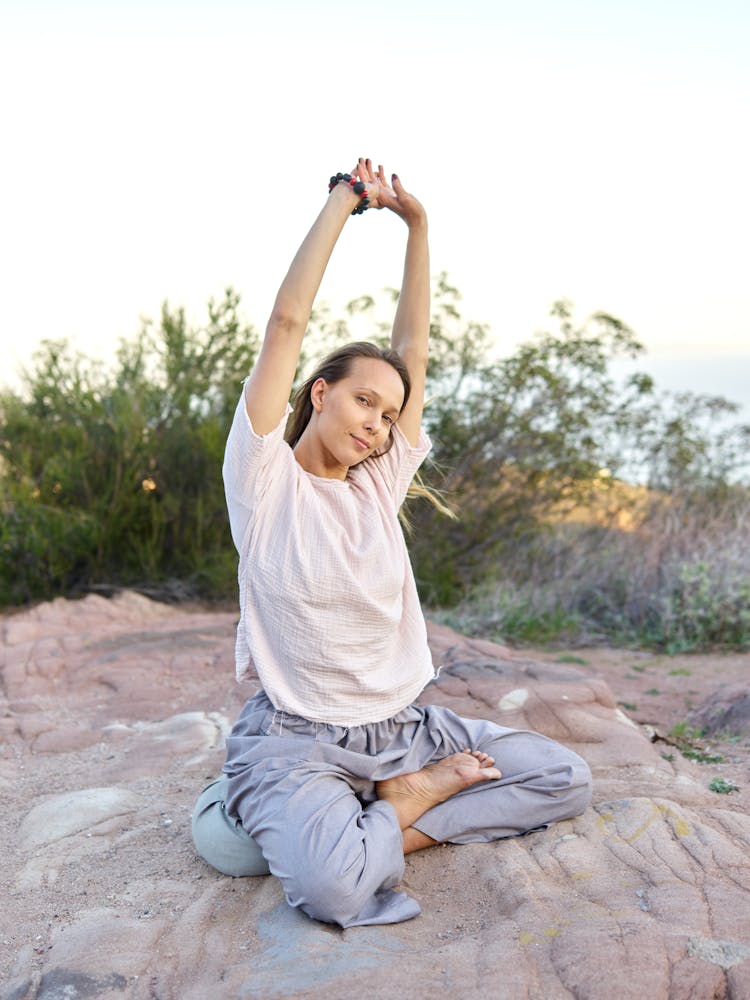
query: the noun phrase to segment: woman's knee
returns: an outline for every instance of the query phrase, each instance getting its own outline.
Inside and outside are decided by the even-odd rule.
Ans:
[[[589,766],[583,758],[576,754],[575,761],[572,766],[573,774],[573,778],[571,782],[571,790],[577,803],[577,808],[574,815],[578,815],[584,811],[589,805],[591,801],[593,788],[593,780],[591,771]]]
[[[589,766],[584,759],[574,752],[566,748],[562,748],[565,752],[565,757],[556,776],[559,786],[555,791],[555,798],[560,804],[563,814],[559,818],[570,818],[582,814],[590,804],[592,796],[592,775]]]

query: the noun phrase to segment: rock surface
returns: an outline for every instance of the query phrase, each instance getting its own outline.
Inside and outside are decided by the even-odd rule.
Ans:
[[[401,925],[340,931],[289,909],[274,877],[231,880],[211,870],[194,855],[189,832],[191,807],[198,790],[222,768],[224,735],[254,686],[233,682],[234,614],[168,607],[127,592],[114,599],[59,600],[3,618],[0,786],[5,801],[0,820],[2,855],[0,937],[2,1000],[58,1000],[62,998],[189,1000],[291,997],[349,1000],[355,976],[359,993],[375,998],[440,996],[500,1000],[750,998],[750,820],[739,797],[715,795],[700,764],[669,752],[627,715],[602,677],[578,664],[546,662],[430,625],[430,641],[441,673],[423,699],[518,728],[535,728],[577,749],[591,764],[595,778],[594,805],[582,816],[526,838],[486,845],[437,848],[408,857],[404,885],[422,903],[423,916]]]
[[[750,733],[750,684],[747,680],[743,683],[723,686],[709,697],[705,702],[691,713],[691,722],[711,735],[724,734],[737,738],[747,737]]]

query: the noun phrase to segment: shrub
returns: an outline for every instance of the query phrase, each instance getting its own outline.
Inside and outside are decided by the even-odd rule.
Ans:
[[[198,595],[233,592],[236,582],[220,472],[225,438],[240,391],[240,380],[251,366],[259,343],[254,329],[239,320],[237,295],[229,290],[222,301],[209,303],[208,323],[199,329],[188,326],[182,309],[172,310],[165,304],[158,327],[147,321],[133,340],[122,343],[113,371],[73,353],[65,342],[46,341],[40,348],[18,394],[7,390],[0,397],[0,449],[3,563],[0,572],[0,601],[6,604],[52,596],[101,584],[149,584],[179,577]]]

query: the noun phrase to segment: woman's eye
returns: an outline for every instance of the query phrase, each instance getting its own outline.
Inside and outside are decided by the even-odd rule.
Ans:
[[[369,405],[369,401],[367,397],[361,396],[356,396],[357,400],[362,403],[366,405]]]
[[[384,413],[383,418],[389,425],[393,424],[393,418],[389,415]]]

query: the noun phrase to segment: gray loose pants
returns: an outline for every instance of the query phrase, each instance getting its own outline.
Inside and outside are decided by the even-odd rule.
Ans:
[[[313,722],[275,710],[262,690],[246,704],[227,741],[225,777],[204,791],[193,814],[193,835],[198,853],[225,874],[242,875],[271,872],[280,879],[288,902],[316,919],[345,927],[398,922],[420,914],[418,903],[403,893],[393,891],[404,872],[402,835],[393,807],[377,799],[374,782],[415,771],[467,747],[493,756],[503,778],[470,786],[424,813],[412,826],[436,841],[460,844],[517,836],[582,813],[591,799],[591,774],[579,755],[540,734],[504,728],[488,721],[465,719],[440,706],[410,706],[389,720],[362,726],[345,727]]]

